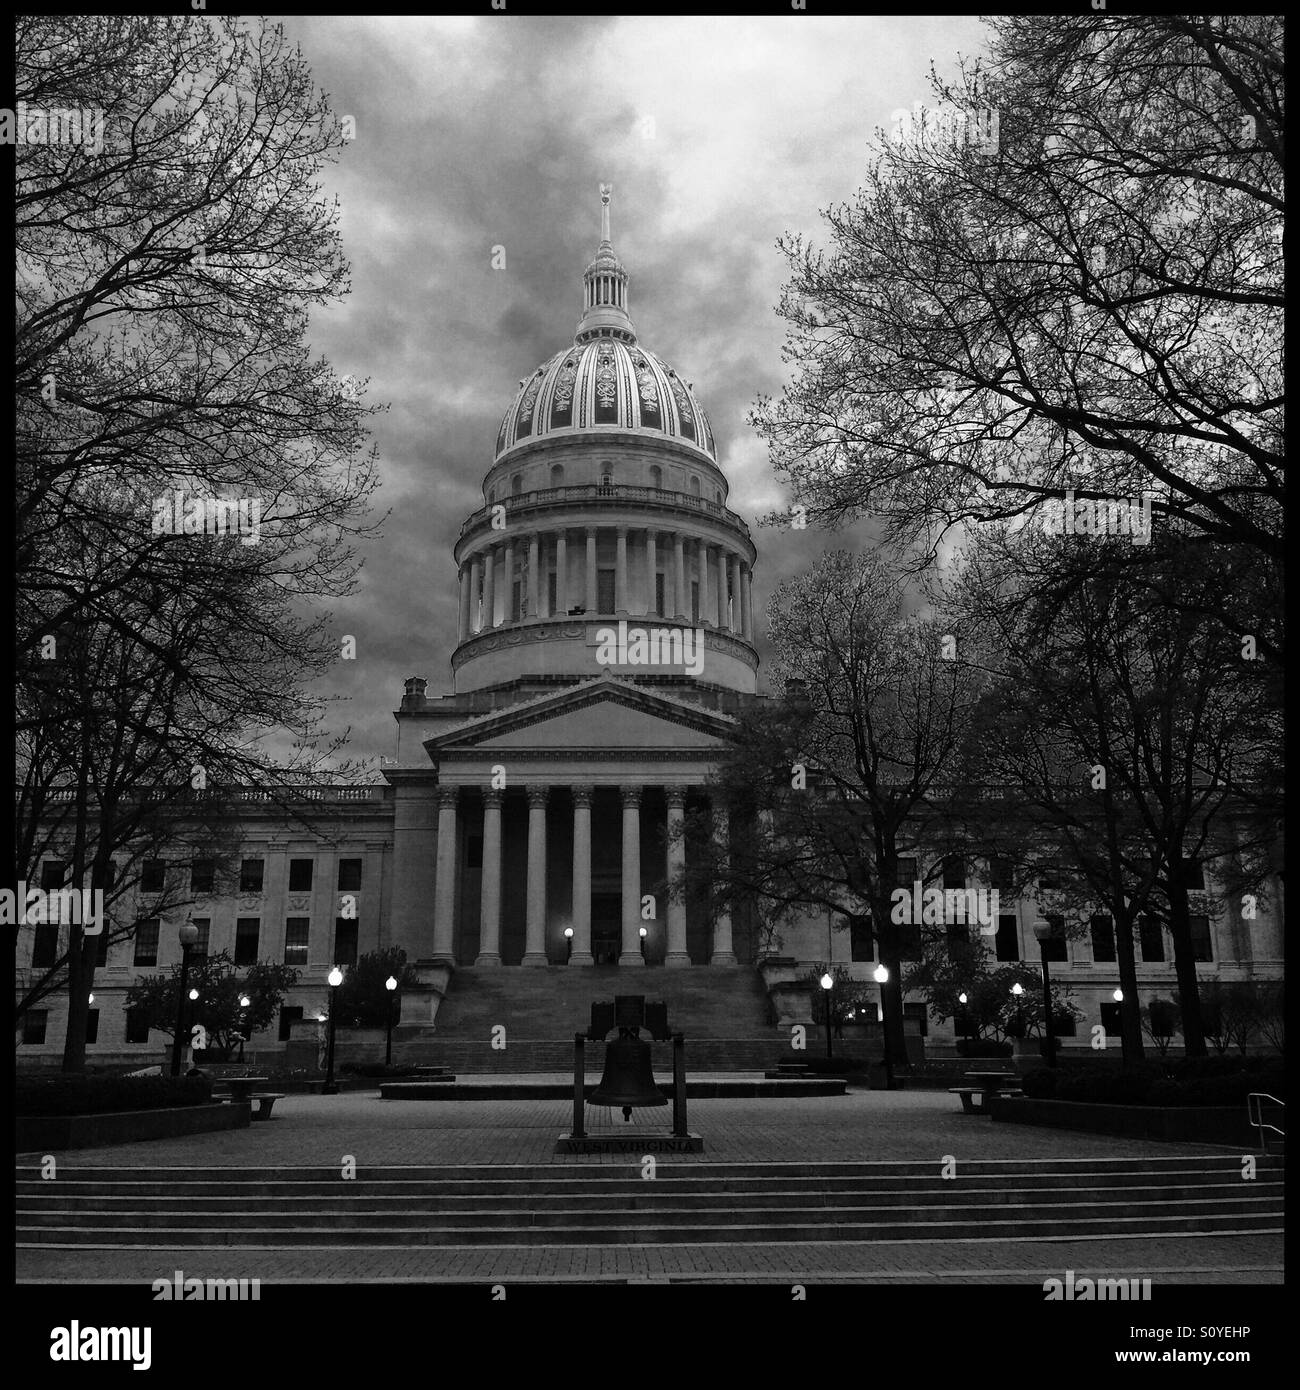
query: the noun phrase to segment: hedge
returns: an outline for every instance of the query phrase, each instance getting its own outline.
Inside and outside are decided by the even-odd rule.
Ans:
[[[205,1076],[194,1077],[69,1075],[51,1078],[15,1077],[15,1114],[19,1116],[50,1116],[83,1115],[206,1104],[211,1102],[212,1080]]]
[[[1284,1072],[1278,1063],[1245,1068],[1239,1062],[1233,1071],[1203,1063],[1226,1061],[1230,1059],[1189,1059],[1195,1065],[1174,1067],[1174,1076],[1167,1076],[1159,1063],[1139,1064],[1106,1072],[1042,1068],[1025,1073],[1020,1084],[1027,1098],[1104,1104],[1174,1106],[1220,1106],[1244,1104],[1250,1092],[1261,1091],[1283,1098]]]

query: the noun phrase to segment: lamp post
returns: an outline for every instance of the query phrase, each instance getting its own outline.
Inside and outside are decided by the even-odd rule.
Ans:
[[[327,978],[330,990],[327,1043],[327,1079],[322,1089],[322,1094],[333,1095],[338,1093],[338,1087],[334,1078],[336,1011],[336,995],[338,986],[343,982],[343,976],[341,971],[336,964],[331,970]]]
[[[1025,1032],[1022,1000],[1024,992],[1023,988],[1017,980],[1011,987],[1011,993],[1016,1000],[1017,1018],[1017,1031],[1020,1041],[1024,1042]]]
[[[247,1040],[247,1011],[251,1005],[251,999],[245,994],[240,994],[239,1003],[241,1010],[241,1025],[240,1038],[239,1061],[242,1065],[244,1059],[244,1047]]]
[[[391,1067],[392,1059],[393,1006],[398,985],[398,980],[391,974],[385,982],[385,987],[388,992],[387,1028],[386,1049],[386,1067]]]
[[[646,943],[648,935],[648,930],[644,925],[639,928],[639,932],[641,952],[644,959]]]
[[[185,1035],[185,1009],[190,951],[198,939],[198,929],[188,917],[177,930],[182,950],[181,971],[178,992],[175,1040],[171,1068],[171,1077],[180,1077],[183,1042]]]
[[[832,1058],[832,1023],[831,1016],[833,995],[834,979],[828,969],[822,976],[819,982],[824,994],[827,1059]]]
[[[960,1008],[959,1019],[959,1027],[962,1038],[969,1040],[969,1029],[967,1008],[968,996],[964,991],[959,994],[958,999]]]
[[[566,940],[566,964],[571,957],[572,947],[572,943],[574,935],[574,930],[572,926],[569,926],[564,929],[564,936]]]
[[[882,962],[876,968],[872,976],[880,987],[880,1011],[882,1024],[883,1046],[883,1056],[886,1078],[886,1089],[893,1090],[892,1061],[888,1030],[883,1027],[884,1014],[883,993],[884,986],[889,980],[889,970]]]
[[[1047,943],[1055,938],[1055,930],[1049,922],[1042,920],[1035,922],[1033,930],[1040,946],[1044,1002],[1045,1057],[1048,1067],[1056,1066],[1056,1053],[1053,1023]]]

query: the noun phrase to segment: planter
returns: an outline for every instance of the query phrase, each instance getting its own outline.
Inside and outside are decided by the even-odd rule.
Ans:
[[[94,1147],[249,1127],[252,1107],[247,1104],[212,1104],[87,1115],[16,1117],[15,1122],[16,1152],[44,1152]]]
[[[1247,1120],[1244,1106],[1149,1106],[1104,1104],[1010,1097],[996,1099],[990,1108],[993,1121],[1072,1129],[1118,1136],[1169,1142],[1204,1142],[1253,1148],[1257,1141],[1257,1133]]]

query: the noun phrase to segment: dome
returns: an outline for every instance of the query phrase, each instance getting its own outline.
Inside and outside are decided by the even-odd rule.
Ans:
[[[599,337],[575,344],[555,354],[523,382],[502,421],[496,442],[495,459],[535,439],[603,431],[635,431],[673,440],[717,461],[709,422],[690,385],[655,354],[636,343],[612,337]]]

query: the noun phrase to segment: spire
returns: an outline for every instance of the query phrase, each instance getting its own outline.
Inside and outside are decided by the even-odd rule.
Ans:
[[[601,239],[596,255],[584,273],[584,311],[574,341],[580,343],[601,337],[613,337],[629,343],[636,342],[635,331],[627,311],[627,274],[614,252],[610,235],[610,202],[614,185],[601,183],[599,187],[601,202]]]

